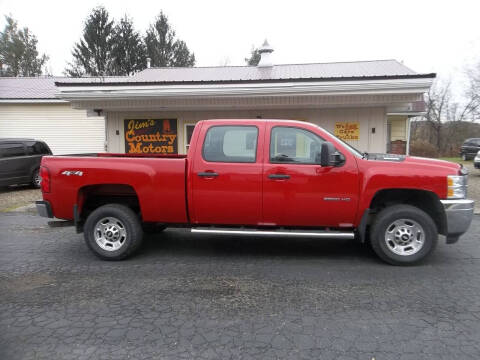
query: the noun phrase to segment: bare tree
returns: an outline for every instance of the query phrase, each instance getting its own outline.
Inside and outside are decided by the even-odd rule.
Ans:
[[[465,96],[467,100],[467,103],[465,107],[466,111],[466,116],[472,121],[480,120],[480,61],[475,66],[467,70],[467,75],[469,79],[469,84],[465,92]]]
[[[432,144],[436,145],[437,149],[441,149],[442,139],[442,130],[444,122],[449,121],[450,112],[452,107],[451,100],[450,82],[443,84],[434,84],[430,89],[427,95],[426,102],[426,113],[422,119],[427,122],[431,130],[428,135],[428,141]]]
[[[436,81],[426,96],[426,114],[418,120],[412,123],[411,132],[411,140],[414,148],[419,149],[423,149],[423,153],[435,153],[439,156],[452,156],[458,154],[458,148],[465,139],[469,137],[475,137],[479,130],[480,125],[474,123],[480,108],[479,90],[480,88],[480,76],[476,78],[472,76],[472,80],[468,90],[460,101],[455,98],[452,94],[450,81],[444,82]],[[477,78],[479,81],[475,82]]]

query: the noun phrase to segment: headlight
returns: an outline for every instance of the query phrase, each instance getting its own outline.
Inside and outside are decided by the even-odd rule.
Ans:
[[[448,175],[447,178],[447,199],[461,199],[466,198],[467,194],[467,176],[455,175]]]

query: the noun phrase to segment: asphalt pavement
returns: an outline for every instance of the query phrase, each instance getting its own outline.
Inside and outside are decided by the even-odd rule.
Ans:
[[[442,241],[434,254],[426,264],[412,267],[394,267],[380,262],[369,248],[353,241],[192,235],[185,230],[170,229],[161,234],[147,238],[141,252],[125,262],[108,262],[97,259],[87,248],[82,237],[70,228],[48,228],[46,220],[29,213],[0,213],[0,359],[343,359],[480,359],[480,216],[476,216],[469,232],[457,244],[447,245]]]

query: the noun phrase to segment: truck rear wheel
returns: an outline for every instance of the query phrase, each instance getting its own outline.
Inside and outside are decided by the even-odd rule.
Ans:
[[[140,221],[134,212],[126,206],[118,204],[109,204],[100,207],[93,211],[88,217],[85,223],[84,230],[84,235],[85,241],[89,248],[99,257],[106,260],[120,260],[124,259],[136,251],[142,242],[143,233]]]
[[[429,256],[435,248],[438,241],[438,232],[435,224],[431,217],[419,208],[409,205],[393,205],[382,210],[376,217],[372,225],[371,231],[370,242],[375,253],[383,260],[393,265],[411,265],[420,262]]]

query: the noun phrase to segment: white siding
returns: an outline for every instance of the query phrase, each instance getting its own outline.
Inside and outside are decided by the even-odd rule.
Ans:
[[[292,119],[308,121],[320,125],[329,131],[333,132],[335,122],[360,122],[360,140],[349,142],[359,150],[371,152],[386,152],[386,112],[384,107],[320,109],[286,109],[264,110],[242,110],[220,111],[181,111],[157,112],[153,111],[145,112],[108,112],[107,117],[107,139],[109,152],[125,152],[124,137],[124,119],[173,118],[178,119],[178,150],[180,154],[186,152],[184,134],[185,124],[193,124],[203,119],[254,118],[260,116],[265,119]],[[372,133],[372,128],[375,128],[375,133]]]
[[[100,152],[104,152],[105,132],[105,122],[103,117],[87,117],[85,110],[76,110],[71,108],[69,104],[0,104],[0,137],[24,137],[33,138],[45,141],[49,146],[54,154],[66,154]]]

